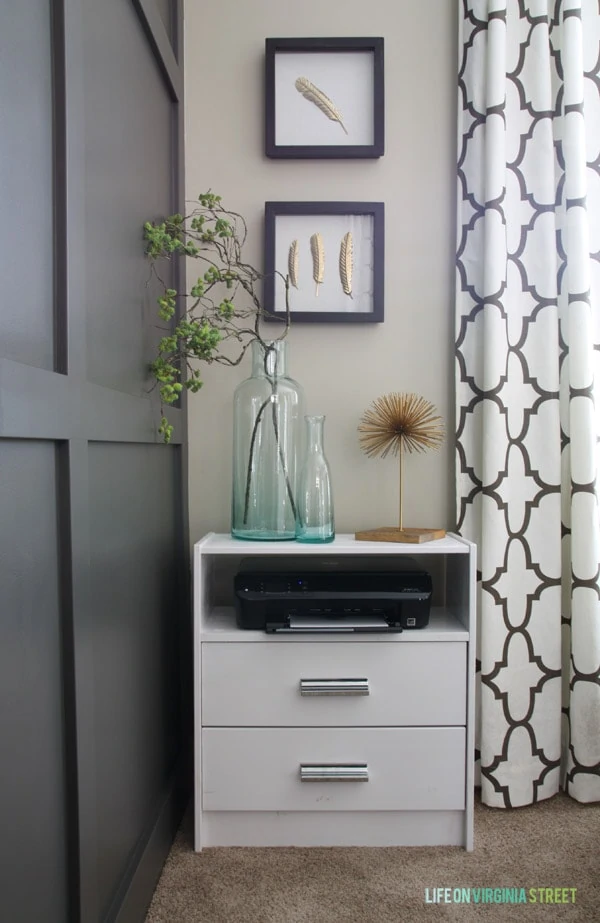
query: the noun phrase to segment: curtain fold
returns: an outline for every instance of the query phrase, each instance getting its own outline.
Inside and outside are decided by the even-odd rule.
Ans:
[[[479,556],[478,757],[483,802],[497,806],[519,806],[552,796],[561,785],[578,801],[600,801],[600,580],[599,480],[600,280],[600,0],[462,0],[459,7],[458,216],[456,334],[457,507],[459,532],[477,543]]]

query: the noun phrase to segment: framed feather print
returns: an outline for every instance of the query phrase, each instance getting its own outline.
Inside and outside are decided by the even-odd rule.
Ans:
[[[293,159],[316,158],[378,158],[384,154],[384,99],[383,38],[267,38],[265,60],[265,149],[267,157]]]
[[[265,207],[265,257],[264,304],[267,321],[285,318],[288,304],[292,322],[377,323],[384,320],[383,285],[384,245],[384,204],[379,202],[266,202]],[[281,279],[287,279],[287,287],[281,284]]]

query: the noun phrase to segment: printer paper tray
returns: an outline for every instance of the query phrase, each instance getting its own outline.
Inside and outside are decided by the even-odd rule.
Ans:
[[[316,616],[290,616],[288,624],[284,626],[272,627],[267,626],[268,631],[291,633],[309,632],[314,633],[382,632],[401,631],[401,628],[392,628],[384,618],[357,615],[345,618],[331,618]]]

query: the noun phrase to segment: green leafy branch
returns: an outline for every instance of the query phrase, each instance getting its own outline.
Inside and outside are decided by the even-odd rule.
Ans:
[[[203,385],[200,363],[218,363],[234,366],[240,363],[252,341],[257,340],[266,348],[260,326],[268,312],[263,309],[257,290],[264,275],[243,259],[243,249],[247,236],[247,225],[242,216],[224,207],[219,196],[209,191],[198,196],[198,205],[187,217],[177,213],[158,222],[147,221],[144,225],[144,239],[152,273],[162,287],[157,301],[159,318],[172,326],[169,332],[159,340],[157,356],[150,367],[161,397],[161,420],[158,432],[168,444],[174,431],[166,416],[164,405],[171,405],[178,400],[184,389],[195,394]],[[200,261],[200,269],[188,292],[179,292],[165,283],[158,269],[163,262],[186,257]],[[283,331],[277,339],[285,337],[290,326],[289,279],[277,272],[285,286],[286,317]],[[232,341],[236,349],[233,356],[223,348]]]

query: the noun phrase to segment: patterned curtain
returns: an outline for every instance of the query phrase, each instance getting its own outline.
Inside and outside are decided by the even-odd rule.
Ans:
[[[600,0],[460,0],[457,308],[456,312],[457,404],[457,502],[459,532],[479,544],[478,762],[484,804],[503,807],[524,805],[552,796],[561,786],[582,803],[600,800],[600,573],[598,418],[595,402],[600,401],[600,313]]]

